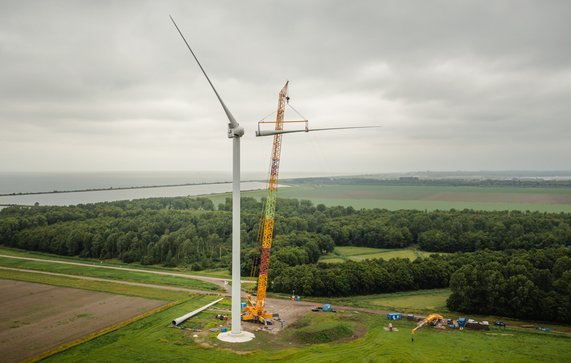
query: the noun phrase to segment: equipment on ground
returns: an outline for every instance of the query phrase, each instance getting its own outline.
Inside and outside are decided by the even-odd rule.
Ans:
[[[402,314],[400,313],[388,313],[387,315],[387,319],[390,320],[401,320],[402,318]]]
[[[413,330],[412,328],[412,333],[413,335],[416,331],[422,327],[427,324],[433,323],[437,323],[438,321],[443,320],[443,316],[439,314],[434,313],[429,315],[424,319],[419,322],[417,326]]]
[[[336,309],[332,308],[331,304],[324,304],[323,306],[319,307],[312,308],[311,310],[315,312],[323,311],[324,312],[331,312],[335,313],[337,312]]]
[[[324,312],[336,312],[336,310],[332,308],[333,307],[329,304],[324,304],[321,310]]]

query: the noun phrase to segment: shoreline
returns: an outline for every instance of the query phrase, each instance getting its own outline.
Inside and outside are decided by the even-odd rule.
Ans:
[[[186,186],[209,185],[214,185],[231,184],[231,181],[221,181],[219,182],[212,182],[190,183],[169,184],[159,185],[136,186],[124,187],[93,188],[89,189],[66,190],[60,191],[56,190],[52,191],[28,192],[0,193],[0,197],[13,196],[35,195],[56,194],[74,193],[91,192],[104,191],[125,190],[148,189],[158,188],[181,187]],[[266,182],[261,180],[242,180],[241,183],[250,182]]]

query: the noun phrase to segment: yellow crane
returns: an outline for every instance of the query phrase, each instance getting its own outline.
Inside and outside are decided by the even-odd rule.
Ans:
[[[412,334],[413,334],[419,329],[425,325],[432,322],[437,322],[441,320],[443,320],[443,316],[439,314],[434,313],[427,316],[427,317],[417,324],[419,325],[413,329],[412,330]]]
[[[241,318],[245,321],[252,321],[264,323],[269,319],[278,315],[267,312],[264,308],[268,279],[268,275],[270,259],[270,251],[272,246],[274,229],[277,192],[282,140],[282,134],[287,133],[350,129],[375,128],[380,126],[358,126],[309,129],[308,124],[308,120],[303,116],[289,104],[288,87],[289,81],[287,81],[279,93],[276,121],[262,121],[258,123],[258,130],[255,136],[273,136],[273,142],[268,183],[268,194],[265,205],[259,232],[258,240],[261,240],[262,250],[259,267],[258,286],[255,302],[252,295],[247,295],[247,303]],[[284,121],[285,109],[287,104],[302,119]],[[284,123],[304,123],[304,129],[288,130],[283,129]],[[275,130],[271,131],[267,130],[260,130],[260,124],[265,124],[270,123],[275,124]]]
[[[268,183],[268,194],[265,205],[261,224],[260,237],[262,244],[262,251],[260,261],[257,294],[254,302],[251,295],[247,295],[248,302],[245,308],[245,312],[242,316],[242,320],[249,321],[264,322],[277,314],[268,313],[264,308],[268,278],[269,265],[270,261],[270,250],[272,245],[275,219],[276,199],[276,194],[278,187],[278,179],[282,138],[282,133],[274,134],[272,151]],[[283,131],[283,126],[284,122],[307,122],[306,120],[300,121],[284,121],[285,107],[289,99],[288,94],[288,81],[280,91],[278,99],[278,106],[275,127],[276,132]],[[274,123],[272,122],[260,122],[263,123]]]

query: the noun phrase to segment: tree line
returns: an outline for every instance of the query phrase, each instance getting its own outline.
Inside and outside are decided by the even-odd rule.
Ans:
[[[271,291],[289,293],[293,291],[301,295],[324,296],[346,296],[426,289],[447,287],[454,264],[446,258],[439,256],[432,256],[425,259],[420,258],[413,261],[403,258],[394,258],[387,261],[382,259],[374,259],[356,262],[349,260],[343,263],[333,264],[328,263],[310,264],[298,266],[289,266],[279,260],[272,264],[269,287]]]
[[[471,254],[462,266],[451,275],[450,286],[452,293],[447,302],[448,309],[479,314],[488,314],[531,319],[571,323],[571,249],[562,247],[525,251],[521,250],[510,253],[490,252],[482,252]]]
[[[193,265],[195,269],[214,267],[225,267],[229,265],[231,202],[229,198],[216,209],[209,198],[180,198],[161,198],[90,204],[66,207],[48,206],[22,207],[8,207],[0,211],[0,244],[24,249],[101,259],[118,258],[126,262],[139,262],[148,264]],[[433,211],[365,209],[357,210],[351,207],[327,207],[321,204],[315,206],[309,201],[290,199],[278,199],[276,215],[274,253],[290,264],[315,263],[319,256],[330,251],[333,246],[358,246],[384,248],[399,248],[414,245],[429,252],[470,252],[484,249],[497,250],[542,248],[571,245],[571,214],[509,211],[493,212],[466,210]],[[263,203],[253,198],[242,198],[242,243],[249,254],[256,255],[258,229]]]

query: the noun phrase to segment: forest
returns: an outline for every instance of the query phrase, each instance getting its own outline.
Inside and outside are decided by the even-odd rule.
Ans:
[[[277,204],[275,238],[272,250],[269,287],[271,291],[320,296],[342,296],[445,287],[451,286],[452,293],[448,303],[451,310],[571,322],[571,214],[509,211],[487,212],[468,210],[433,211],[364,209],[356,210],[351,207],[327,207],[293,199],[279,199]],[[118,258],[127,263],[156,264],[200,270],[211,268],[230,268],[231,199],[216,207],[209,198],[188,198],[178,197],[102,203],[63,207],[52,206],[8,207],[0,211],[0,244],[15,248],[96,259]],[[413,245],[425,251],[452,253],[411,260],[405,259],[350,261],[340,264],[318,263],[320,256],[330,252],[337,246],[360,246],[386,248],[400,248]],[[263,202],[252,198],[242,198],[242,274],[249,275],[260,252],[257,237]]]

